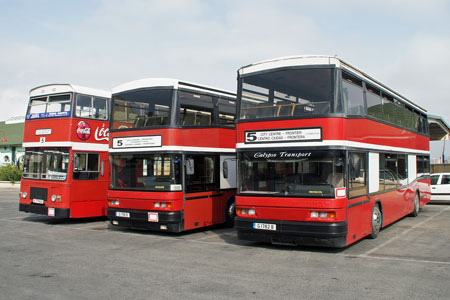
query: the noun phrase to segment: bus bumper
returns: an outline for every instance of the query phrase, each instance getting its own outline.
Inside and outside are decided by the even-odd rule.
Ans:
[[[235,221],[235,228],[237,231],[239,239],[285,245],[298,245],[333,247],[340,248],[346,246],[347,226],[346,222],[329,223],[323,222],[310,222],[292,221],[270,220],[249,219],[237,217]],[[254,223],[272,224],[276,224],[276,230],[268,230],[254,229]]]
[[[29,213],[39,214],[59,218],[70,218],[70,209],[55,208],[51,208],[54,210],[50,213],[49,212],[49,208],[43,205],[31,204],[26,204],[20,203],[19,206],[19,211],[21,211]]]
[[[184,230],[184,216],[182,211],[173,211],[169,212],[136,210],[113,208],[107,208],[107,216],[110,220],[112,225],[136,229],[140,229],[156,231],[179,232]],[[157,213],[158,217],[158,221],[149,221],[149,213],[153,214]],[[129,213],[129,217],[117,216],[119,215],[123,215]]]

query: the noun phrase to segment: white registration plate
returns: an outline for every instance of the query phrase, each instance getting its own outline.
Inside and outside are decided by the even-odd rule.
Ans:
[[[50,216],[54,217],[55,215],[55,208],[50,208],[49,206],[48,211],[48,216]]]
[[[115,215],[118,217],[130,218],[130,213],[128,212],[124,212],[116,211]]]
[[[32,202],[36,204],[44,204],[44,200],[40,199],[33,199]]]
[[[253,227],[254,229],[263,230],[269,230],[276,231],[276,224],[260,223],[253,223]]]

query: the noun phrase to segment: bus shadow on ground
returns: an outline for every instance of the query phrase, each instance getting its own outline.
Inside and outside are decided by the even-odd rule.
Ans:
[[[196,236],[204,234],[206,237],[211,232],[215,233],[229,230],[233,230],[223,225],[216,225],[189,230],[178,233],[174,232],[160,231],[155,231],[143,229],[135,228],[131,228],[112,225],[110,222],[108,225],[108,229],[112,231],[124,232],[129,233],[139,234],[160,237],[179,239],[194,240]]]
[[[231,245],[246,247],[265,249],[280,251],[301,251],[325,253],[340,253],[346,250],[349,247],[341,248],[322,247],[312,246],[283,245],[241,240],[237,238],[237,233],[233,228],[227,227],[224,225],[217,225],[176,233],[169,232],[153,231],[115,226],[108,223],[108,229],[112,231],[128,233],[132,234],[153,236],[177,240],[182,240],[209,243],[223,243]],[[357,241],[354,245],[361,241]]]
[[[241,240],[237,237],[237,233],[233,230],[233,234],[224,234],[219,236],[225,243],[235,245],[252,248],[256,248],[269,250],[284,251],[314,252],[321,253],[340,253],[346,250],[348,247],[341,248],[323,247],[315,246],[297,245],[288,243],[282,244],[274,244],[262,242],[250,241],[245,240]]]
[[[33,222],[49,225],[74,225],[87,224],[97,222],[104,222],[108,219],[105,217],[100,217],[82,218],[72,219],[51,217],[43,215],[31,215],[24,218],[23,219],[24,221]]]

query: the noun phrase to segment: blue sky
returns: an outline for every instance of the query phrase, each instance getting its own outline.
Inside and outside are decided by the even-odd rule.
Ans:
[[[447,88],[450,84],[450,0],[380,0],[376,1],[340,0],[305,1],[273,0],[167,0],[157,1],[131,0],[87,1],[0,0],[0,102],[5,109],[0,110],[0,120],[25,113],[28,91],[37,85],[66,82],[108,90],[128,81],[150,77],[172,77],[232,90],[236,90],[236,70],[245,64],[281,56],[308,54],[336,54],[436,115],[442,115],[450,124],[450,108]]]

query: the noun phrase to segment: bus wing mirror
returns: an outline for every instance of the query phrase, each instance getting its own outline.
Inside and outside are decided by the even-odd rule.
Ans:
[[[193,171],[195,170],[194,167],[194,159],[187,159],[186,162],[186,174],[188,175],[192,175],[196,172]]]
[[[228,163],[225,159],[223,162],[223,176],[224,178],[228,178]]]
[[[101,175],[103,178],[104,174],[104,161],[101,161],[100,170]]]

